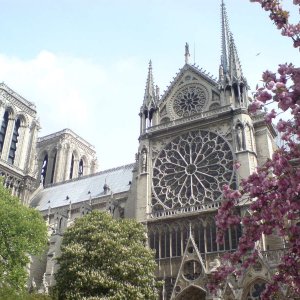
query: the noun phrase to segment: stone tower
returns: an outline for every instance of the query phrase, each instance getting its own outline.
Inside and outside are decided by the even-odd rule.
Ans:
[[[42,184],[44,186],[48,184],[52,184],[78,178],[78,177],[95,173],[97,169],[97,162],[95,148],[89,143],[69,129],[65,129],[58,132],[39,138],[37,144],[38,170],[38,184]]]
[[[4,177],[4,185],[12,190],[12,194],[18,196],[24,204],[28,204],[28,200],[35,187],[35,166],[36,144],[37,135],[39,128],[39,122],[36,115],[36,108],[34,104],[28,101],[16,93],[3,83],[0,83],[0,120],[1,124],[0,135],[0,152],[1,156],[0,163],[0,175]]]
[[[216,243],[216,228],[214,217],[222,199],[222,187],[225,183],[233,188],[238,187],[240,179],[247,176],[273,152],[275,131],[264,123],[263,113],[254,117],[249,115],[247,108],[249,102],[247,81],[243,74],[233,36],[229,29],[225,6],[222,0],[221,9],[222,53],[218,80],[213,78],[201,69],[189,63],[189,45],[185,45],[185,63],[164,94],[160,98],[158,88],[154,87],[152,64],[150,60],[143,104],[139,114],[141,122],[136,168],[134,172],[132,189],[135,190],[135,205],[133,209],[133,215],[137,220],[146,224],[148,229],[149,246],[155,250],[158,265],[157,277],[166,280],[161,293],[161,299],[214,299],[205,288],[211,270],[219,264],[218,256],[223,252],[236,249],[238,239],[241,233],[241,228],[235,227],[228,230],[223,244]],[[234,168],[234,161],[240,161],[242,165],[237,173]],[[237,293],[233,287],[227,287],[226,293]],[[239,212],[244,213],[245,209],[241,207]],[[224,296],[217,299],[228,299]]]

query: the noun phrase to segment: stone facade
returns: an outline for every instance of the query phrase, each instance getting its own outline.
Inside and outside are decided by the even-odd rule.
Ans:
[[[29,285],[37,286],[40,292],[47,292],[55,283],[54,275],[57,269],[56,260],[60,253],[60,247],[64,232],[76,219],[95,209],[109,211],[116,218],[134,218],[146,225],[150,247],[156,251],[157,277],[165,282],[160,292],[160,299],[222,299],[257,300],[264,286],[274,272],[284,250],[282,240],[275,236],[263,237],[256,246],[259,251],[259,261],[238,279],[231,278],[217,295],[210,295],[206,288],[211,272],[219,266],[222,253],[236,249],[242,228],[233,228],[226,233],[224,245],[216,243],[216,228],[214,217],[222,200],[221,188],[224,183],[237,188],[241,179],[246,177],[271,156],[276,146],[274,142],[276,135],[273,127],[265,124],[263,112],[253,117],[247,113],[249,101],[247,80],[243,75],[235,44],[229,29],[225,8],[223,1],[221,7],[222,29],[222,54],[218,80],[214,79],[201,69],[189,63],[189,46],[185,45],[185,63],[162,96],[154,85],[152,65],[150,60],[144,98],[139,112],[140,120],[139,147],[133,164],[97,173],[97,162],[94,148],[87,142],[68,129],[37,139],[39,126],[34,105],[21,97],[4,85],[0,84],[0,115],[2,119],[0,137],[1,156],[0,171],[5,177],[5,185],[24,202],[39,210],[47,222],[49,231],[49,248],[41,258],[32,257]],[[239,209],[242,215],[247,214],[247,200]],[[235,161],[242,162],[238,173],[233,166]]]

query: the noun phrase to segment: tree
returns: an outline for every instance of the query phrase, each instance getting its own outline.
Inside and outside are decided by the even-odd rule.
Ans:
[[[30,255],[35,255],[40,253],[47,244],[47,228],[45,222],[37,210],[23,205],[17,197],[12,196],[9,189],[4,188],[3,184],[3,180],[0,180],[0,288],[8,287],[12,290],[19,291],[25,289],[27,277],[28,274],[26,268],[30,260]]]
[[[105,212],[94,211],[85,217],[76,219],[74,225],[67,229],[64,235],[61,250],[61,255],[58,261],[59,265],[59,269],[55,277],[57,282],[55,289],[58,299],[108,299],[112,300],[123,299],[133,300],[144,299],[157,299],[157,292],[154,272],[156,265],[153,252],[146,247],[146,238],[144,226],[133,220],[114,220],[111,215]]]
[[[219,210],[216,218],[218,229],[218,241],[222,242],[226,229],[239,224],[243,224],[243,234],[240,239],[237,251],[224,257],[224,264],[213,275],[212,283],[208,286],[212,290],[223,283],[228,276],[239,276],[248,266],[256,261],[257,253],[254,249],[255,243],[260,241],[262,234],[267,235],[275,233],[282,237],[286,244],[286,250],[278,267],[278,272],[274,274],[272,283],[268,284],[261,299],[270,299],[278,293],[282,285],[286,285],[295,296],[300,294],[300,151],[300,68],[286,63],[280,65],[276,73],[269,71],[264,72],[262,78],[263,86],[258,88],[254,96],[254,100],[249,107],[249,113],[255,113],[263,107],[272,103],[277,105],[278,109],[273,109],[265,115],[265,119],[269,124],[273,121],[285,144],[274,153],[273,157],[240,184],[239,190],[231,190],[228,186],[224,186],[224,202]],[[270,17],[282,34],[292,38],[294,47],[300,48],[300,23],[295,25],[289,24],[289,13],[284,11],[277,0],[249,0],[253,2],[259,2],[266,11],[270,11]],[[250,216],[239,217],[236,208],[237,204],[244,198],[249,198],[249,208]],[[286,111],[290,113],[291,119],[276,121],[281,113]],[[294,5],[300,5],[300,0],[293,0]]]

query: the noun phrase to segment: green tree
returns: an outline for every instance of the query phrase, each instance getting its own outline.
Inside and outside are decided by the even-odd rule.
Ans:
[[[40,253],[46,245],[47,241],[47,228],[45,223],[39,212],[20,203],[20,200],[16,197],[12,196],[10,190],[3,187],[3,180],[0,178],[0,288],[8,287],[13,290],[18,291],[25,289],[28,274],[26,267],[30,260],[30,255],[35,255]]]
[[[16,291],[11,288],[5,287],[3,289],[3,286],[0,290],[0,299],[3,300],[51,300],[51,297],[46,295],[38,294],[30,294],[26,291]]]
[[[146,238],[144,226],[133,220],[114,220],[108,213],[104,212],[95,211],[90,214],[82,218],[77,219],[74,225],[65,232],[61,248],[62,254],[58,260],[60,267],[56,275],[56,279],[57,283],[55,289],[58,299],[106,299],[112,300],[125,299],[129,300],[148,299],[157,299],[157,286],[154,273],[156,266],[153,252],[146,247]]]

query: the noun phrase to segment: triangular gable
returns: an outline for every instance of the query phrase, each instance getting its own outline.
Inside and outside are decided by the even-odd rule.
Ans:
[[[212,85],[217,86],[218,84],[217,79],[212,77],[211,75],[204,70],[200,69],[195,65],[185,64],[179,71],[170,83],[160,100],[159,105],[165,101],[165,100],[174,88],[176,86],[181,83],[184,79],[184,75],[189,71],[193,73],[197,76],[199,76],[203,78],[203,80],[205,80]]]
[[[193,238],[191,232],[190,233],[184,253],[179,270],[174,286],[172,293],[171,299],[174,299],[187,288],[190,286],[195,286],[200,288],[204,293],[203,284],[203,280],[206,274],[206,270],[205,265]]]
[[[179,72],[163,95],[158,104],[159,110],[159,122],[165,122],[197,114],[214,109],[219,108],[224,105],[223,101],[221,98],[220,92],[217,81],[196,67],[188,64],[186,64]]]

